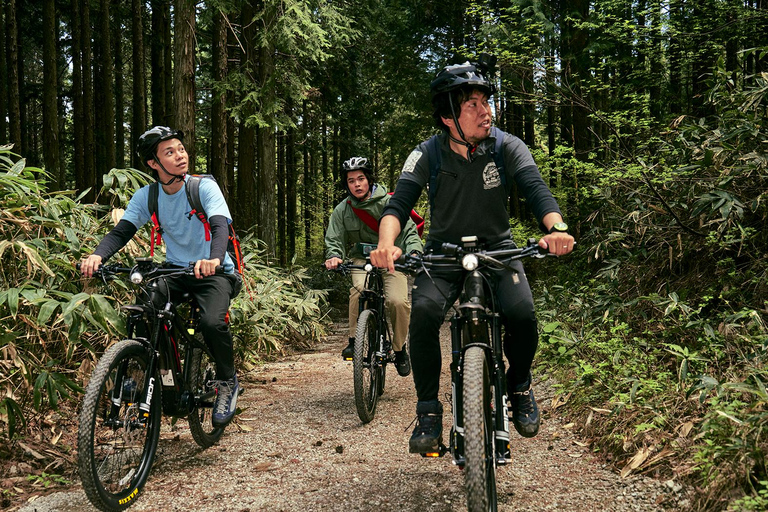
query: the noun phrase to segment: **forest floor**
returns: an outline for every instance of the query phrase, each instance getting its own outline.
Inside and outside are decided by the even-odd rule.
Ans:
[[[240,412],[219,443],[204,451],[197,448],[183,419],[163,430],[154,467],[147,484],[130,511],[348,511],[353,510],[416,511],[466,511],[463,472],[451,464],[450,454],[440,459],[426,459],[408,453],[408,442],[415,414],[415,393],[412,377],[400,378],[390,366],[385,389],[373,421],[363,425],[356,413],[353,395],[351,363],[342,361],[339,354],[346,342],[346,325],[337,323],[332,334],[308,351],[293,353],[241,377],[245,390],[238,401]],[[504,511],[645,511],[678,510],[688,507],[684,489],[676,484],[633,475],[622,479],[616,470],[595,456],[551,406],[555,397],[548,381],[533,381],[544,418],[537,438],[525,439],[512,432],[512,463],[497,470],[499,510]],[[2,489],[17,488],[14,493],[5,492],[0,510],[31,512],[92,510],[78,481],[70,452],[57,474],[70,474],[69,483],[61,484],[50,479],[26,479],[22,476],[30,464],[17,460],[3,470]],[[445,397],[444,437],[450,428],[448,367],[444,364],[441,395]],[[63,434],[58,446],[75,446],[76,425],[71,424]],[[25,446],[42,458],[52,456],[29,441]],[[444,325],[442,336],[445,362],[450,338]]]

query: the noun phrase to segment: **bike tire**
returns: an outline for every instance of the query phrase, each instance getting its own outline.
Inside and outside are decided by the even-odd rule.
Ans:
[[[121,511],[131,505],[140,494],[150,474],[158,443],[161,424],[162,397],[159,379],[154,378],[154,390],[148,417],[142,421],[138,404],[146,386],[152,382],[145,373],[150,361],[148,351],[139,341],[129,339],[120,341],[108,349],[96,365],[85,391],[78,427],[78,469],[85,493],[93,505],[102,511]],[[114,397],[112,392],[118,384],[121,390],[118,397]]]
[[[378,329],[378,321],[374,310],[364,310],[359,316],[357,325],[353,363],[354,387],[355,402],[358,415],[363,423],[369,423],[374,417],[378,400],[381,375],[380,367],[374,363],[374,355],[379,350]]]
[[[194,400],[193,407],[188,417],[188,422],[193,439],[201,448],[208,448],[217,442],[223,434],[225,427],[215,427],[211,424],[216,390],[211,382],[215,379],[216,371],[215,361],[203,350],[199,348],[194,348],[190,357],[187,387],[191,394],[191,399]]]
[[[463,387],[463,417],[465,436],[465,484],[467,496],[467,504],[469,512],[497,511],[495,468],[495,450],[491,384],[489,370],[485,350],[480,347],[469,347],[464,354]]]

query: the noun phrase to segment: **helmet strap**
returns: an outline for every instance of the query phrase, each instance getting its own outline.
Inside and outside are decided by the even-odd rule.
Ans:
[[[161,162],[154,156],[154,160],[163,170],[167,174],[171,175],[172,177],[168,182],[164,182],[159,179],[159,174],[157,181],[164,186],[168,186],[172,184],[177,181],[184,181],[187,173],[185,172],[180,175],[175,175],[167,171]]]
[[[455,138],[449,133],[449,138],[458,144],[463,145],[467,147],[467,159],[471,161],[471,156],[474,152],[477,146],[472,144],[467,141],[462,129],[459,121],[455,111],[454,105],[452,99],[452,95],[448,92],[449,103],[451,110],[452,118],[454,122],[454,125],[461,139],[461,140]]]

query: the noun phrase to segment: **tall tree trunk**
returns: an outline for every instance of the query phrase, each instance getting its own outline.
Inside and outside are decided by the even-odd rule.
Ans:
[[[296,253],[296,243],[298,235],[297,214],[297,186],[298,175],[296,165],[296,128],[292,126],[288,128],[287,132],[286,147],[286,192],[287,202],[286,207],[287,227],[287,249],[289,258],[293,258]]]
[[[143,169],[146,164],[140,161],[135,151],[139,137],[148,127],[147,123],[146,96],[146,72],[144,55],[143,0],[132,0],[132,37],[133,51],[132,58],[133,68],[132,72],[133,84],[132,117],[130,153],[134,168]]]
[[[255,205],[257,200],[256,185],[255,128],[247,122],[253,113],[253,104],[249,102],[244,108],[239,127],[238,148],[238,155],[237,194],[236,207],[239,224],[249,231],[256,225],[256,213]],[[252,0],[245,0],[241,12],[241,24],[244,28],[242,41],[244,53],[241,57],[241,72],[246,76],[253,76],[256,65],[255,42],[258,35],[253,21],[254,9]]]
[[[226,94],[223,89],[216,87],[216,84],[224,81],[227,74],[227,31],[223,13],[217,9],[213,16],[214,20],[213,27],[212,52],[212,75],[214,82],[211,112],[211,156],[209,160],[210,171],[216,178],[226,198],[230,196],[231,185],[228,181],[226,165],[227,157]]]
[[[100,60],[101,65],[102,101],[99,115],[102,137],[103,170],[107,171],[115,166],[115,110],[114,87],[114,72],[111,36],[112,30],[110,11],[110,0],[100,0],[101,13],[100,20],[100,34],[102,53]]]
[[[122,4],[120,0],[111,0],[116,2],[116,11],[115,20],[116,28],[113,52],[114,56],[115,78],[115,138],[116,142],[115,147],[115,166],[122,169],[126,166],[125,143],[125,129],[124,125],[125,119],[124,108],[125,110],[124,91],[124,72],[123,41]]]
[[[70,27],[72,42],[71,46],[73,66],[72,79],[72,88],[71,92],[73,107],[73,167],[76,190],[82,190],[87,186],[85,178],[84,139],[84,114],[82,80],[81,27],[80,4],[79,0],[72,0],[72,17]]]
[[[276,209],[275,184],[276,176],[275,163],[275,131],[272,125],[264,127],[259,127],[258,137],[259,141],[258,150],[259,171],[258,178],[259,202],[258,236],[266,245],[267,255],[274,257],[275,251]],[[275,67],[274,54],[275,50],[274,45],[271,41],[264,41],[259,49],[259,81],[263,93],[262,105],[271,106],[274,102],[274,87],[271,83],[274,79]],[[265,14],[264,23],[268,26],[273,26],[277,14],[272,7],[267,7],[269,12]]]
[[[166,45],[170,38],[170,0],[151,0],[152,11],[151,22],[153,36],[150,43],[151,75],[152,125],[169,125],[169,111],[173,106],[166,101],[170,92],[166,90],[168,84],[168,78],[172,72],[171,67],[166,67],[167,61],[166,57],[171,51],[171,47]]]
[[[175,128],[184,131],[185,147],[189,155],[189,173],[194,173],[196,152],[195,139],[195,70],[194,66],[195,50],[195,0],[175,0],[175,28],[174,51],[176,65],[174,69],[174,87],[175,99],[174,103],[175,121]]]
[[[93,62],[91,50],[92,46],[92,35],[90,20],[90,0],[83,0],[81,5],[82,13],[82,35],[81,44],[83,59],[83,68],[82,72],[83,82],[83,100],[85,129],[84,130],[84,156],[86,185],[91,189],[84,199],[87,202],[94,202],[98,189],[96,183],[95,150],[94,121],[94,111]]]
[[[56,178],[59,178],[59,141],[57,87],[58,81],[57,58],[56,52],[58,33],[56,22],[55,0],[45,0],[43,8],[43,79],[43,140],[44,162],[46,171]],[[63,189],[63,183],[57,183],[58,187]]]
[[[7,121],[8,111],[8,79],[7,56],[6,34],[7,28],[5,21],[5,9],[0,9],[0,144],[4,144],[8,142],[8,125]]]
[[[286,199],[285,195],[286,181],[285,183],[286,175],[285,166],[286,160],[285,156],[286,152],[286,132],[280,132],[277,137],[277,231],[278,261],[280,266],[285,266],[287,262],[286,225]]]
[[[310,126],[310,119],[306,101],[303,101],[302,114],[303,142],[302,146],[303,168],[303,179],[302,208],[304,228],[304,255],[308,260],[311,256],[311,237],[312,217],[310,193],[312,180],[310,176],[311,169],[310,165],[309,148],[309,141],[311,129]]]
[[[322,163],[321,163],[323,179],[322,194],[323,228],[324,233],[327,228],[329,222],[330,210],[330,191],[334,189],[332,176],[330,176],[329,167],[328,142],[328,117],[325,107],[325,103],[323,100],[322,109]]]
[[[19,62],[17,6],[17,0],[6,0],[5,7],[6,39],[7,62],[8,78],[8,100],[9,126],[10,130],[9,137],[9,141],[14,144],[14,151],[18,153],[22,151],[21,107],[20,88]]]

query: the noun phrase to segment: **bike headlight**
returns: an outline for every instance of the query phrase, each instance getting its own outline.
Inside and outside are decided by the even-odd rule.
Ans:
[[[462,265],[464,269],[468,271],[472,271],[476,269],[479,265],[479,261],[478,257],[474,254],[465,254],[462,259]]]
[[[135,284],[139,284],[143,281],[143,277],[141,273],[137,271],[131,273],[130,277],[130,281]]]
[[[366,263],[364,267],[364,269],[366,272],[370,272],[373,270],[374,266],[370,263]]]

